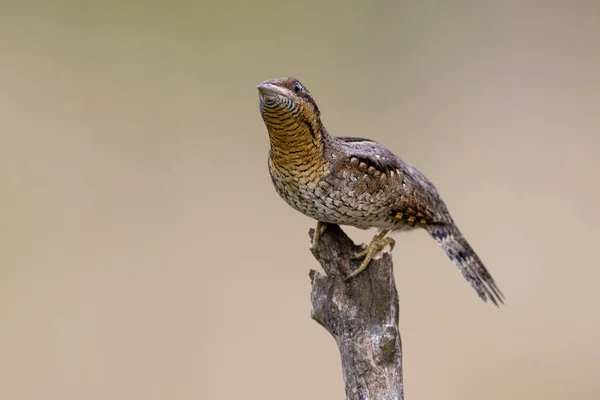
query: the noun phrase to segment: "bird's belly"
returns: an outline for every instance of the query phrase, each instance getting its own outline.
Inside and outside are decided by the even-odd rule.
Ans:
[[[359,195],[343,187],[335,187],[323,180],[308,182],[303,182],[292,179],[282,180],[274,179],[273,182],[277,192],[290,206],[302,213],[316,220],[333,224],[354,226],[361,229],[367,229],[373,227],[388,228],[394,225],[390,215],[389,206],[376,202],[377,198],[370,195]]]

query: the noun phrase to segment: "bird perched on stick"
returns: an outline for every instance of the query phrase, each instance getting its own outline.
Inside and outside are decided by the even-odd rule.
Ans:
[[[363,261],[347,278],[355,277],[366,268],[374,255],[388,246],[393,249],[395,242],[388,234],[392,231],[423,228],[438,242],[466,279],[484,301],[490,300],[496,305],[503,302],[503,296],[486,268],[459,230],[433,184],[419,171],[376,142],[369,139],[331,136],[321,121],[319,108],[307,88],[295,78],[287,77],[267,80],[259,84],[260,112],[268,131],[270,142],[268,167],[276,192],[293,208],[318,221],[313,240],[314,246],[327,224],[349,225],[362,229],[375,227],[379,230],[367,247],[355,257]]]

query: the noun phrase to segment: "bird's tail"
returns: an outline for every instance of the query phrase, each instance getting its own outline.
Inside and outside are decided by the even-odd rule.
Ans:
[[[484,301],[491,300],[496,306],[503,301],[504,296],[497,286],[492,277],[474,251],[454,223],[448,224],[434,224],[425,226],[429,233],[434,237],[444,250],[448,256],[459,269],[465,278]]]

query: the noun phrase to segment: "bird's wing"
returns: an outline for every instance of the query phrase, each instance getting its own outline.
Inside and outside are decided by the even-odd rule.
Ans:
[[[341,142],[344,148],[346,154],[348,154],[352,157],[358,159],[359,163],[361,162],[365,163],[368,167],[372,167],[380,172],[389,174],[392,171],[400,170],[402,168],[402,164],[401,160],[386,148],[375,141],[368,139],[352,137],[337,137]]]
[[[365,163],[367,168],[373,167],[382,174],[386,174],[389,178],[381,182],[381,186],[385,188],[386,192],[395,199],[395,203],[391,207],[390,214],[410,225],[422,225],[440,222],[446,218],[450,218],[445,206],[432,183],[418,170],[402,160],[382,145],[369,139],[344,137],[338,137],[343,144],[345,153],[349,155],[352,164],[353,158],[358,160],[355,164]]]

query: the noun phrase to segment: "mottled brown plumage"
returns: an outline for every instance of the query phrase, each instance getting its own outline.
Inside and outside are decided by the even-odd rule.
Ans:
[[[350,275],[355,276],[367,266],[373,255],[387,245],[393,247],[394,241],[385,235],[391,231],[424,228],[433,236],[483,300],[489,299],[495,304],[502,302],[503,296],[481,261],[455,225],[446,206],[433,185],[424,175],[375,141],[359,138],[329,136],[321,121],[319,108],[308,90],[295,78],[280,78],[265,81],[258,85],[260,101],[260,111],[268,131],[270,140],[269,169],[276,191],[289,205],[304,214],[319,221],[316,238],[324,223],[348,225],[363,229],[374,227],[381,229],[365,251],[358,255],[363,261],[361,266]]]

